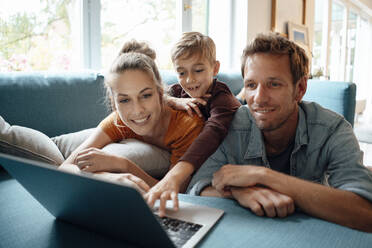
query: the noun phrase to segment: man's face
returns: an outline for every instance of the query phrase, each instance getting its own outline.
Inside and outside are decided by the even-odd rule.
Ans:
[[[275,55],[259,53],[247,58],[244,70],[244,82],[245,98],[251,113],[255,119],[258,127],[264,132],[268,132],[278,130],[286,125],[297,126],[298,110],[298,104],[306,90],[306,80],[301,80],[294,86],[293,79],[290,70],[290,64],[288,55]]]
[[[203,58],[197,54],[195,54],[188,58],[180,58],[175,60],[174,65],[178,75],[179,82],[182,87],[189,96],[195,98],[202,97],[206,94],[213,82],[213,77],[217,75],[219,68],[219,63],[217,60],[213,65],[205,58]]]

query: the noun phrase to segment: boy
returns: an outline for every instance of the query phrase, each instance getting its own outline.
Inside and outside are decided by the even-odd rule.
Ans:
[[[179,83],[172,86],[169,91],[168,103],[172,108],[186,109],[190,115],[193,109],[200,117],[204,117],[205,121],[205,125],[202,131],[180,160],[185,160],[191,162],[196,170],[204,163],[208,157],[214,153],[227,134],[230,123],[236,110],[240,107],[240,103],[231,92],[227,85],[217,80],[215,77],[218,73],[220,64],[216,59],[216,49],[213,40],[209,37],[197,32],[184,33],[181,38],[175,45],[172,50],[171,58],[178,75]]]
[[[181,38],[175,45],[172,50],[171,58],[178,75],[179,83],[172,86],[169,90],[167,100],[168,105],[173,108],[186,110],[191,116],[193,110],[201,117],[205,118],[205,124],[202,131],[179,160],[183,162],[184,166],[177,169],[179,170],[172,169],[168,175],[148,192],[145,197],[150,206],[154,205],[156,199],[160,199],[160,216],[163,216],[165,207],[165,201],[169,199],[173,200],[175,211],[178,207],[178,202],[176,193],[184,191],[189,179],[193,172],[197,171],[210,155],[214,153],[227,134],[230,123],[232,121],[235,111],[240,107],[240,103],[231,92],[227,85],[214,78],[218,73],[220,64],[216,59],[216,49],[213,40],[209,37],[197,32],[189,32],[183,34]]]

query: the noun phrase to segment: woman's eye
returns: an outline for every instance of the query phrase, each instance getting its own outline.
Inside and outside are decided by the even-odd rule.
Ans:
[[[149,98],[153,95],[149,93],[148,94],[144,94],[143,97],[144,98]]]
[[[126,103],[129,102],[129,99],[122,99],[118,102],[122,103]]]

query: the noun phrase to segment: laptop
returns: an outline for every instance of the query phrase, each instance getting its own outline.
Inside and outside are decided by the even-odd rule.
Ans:
[[[161,218],[150,209],[139,192],[134,188],[117,183],[111,182],[95,177],[88,173],[75,174],[59,170],[55,166],[45,163],[0,153],[0,163],[7,172],[14,178],[48,211],[59,220],[65,221],[89,230],[113,237],[124,241],[129,244],[142,247],[194,247],[218,220],[223,214],[223,210],[179,201],[179,211],[172,211],[167,205],[166,217]]]

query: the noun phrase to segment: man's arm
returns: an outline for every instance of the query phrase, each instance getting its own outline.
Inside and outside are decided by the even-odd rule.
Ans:
[[[225,195],[227,187],[235,186],[236,187],[251,187],[258,184],[265,185],[273,190],[288,196],[294,200],[295,205],[299,207],[305,212],[311,215],[342,225],[368,232],[372,232],[372,204],[365,199],[352,192],[333,188],[326,186],[310,182],[269,169],[265,167],[257,166],[248,166],[226,165],[214,174],[213,185],[219,192]]]

